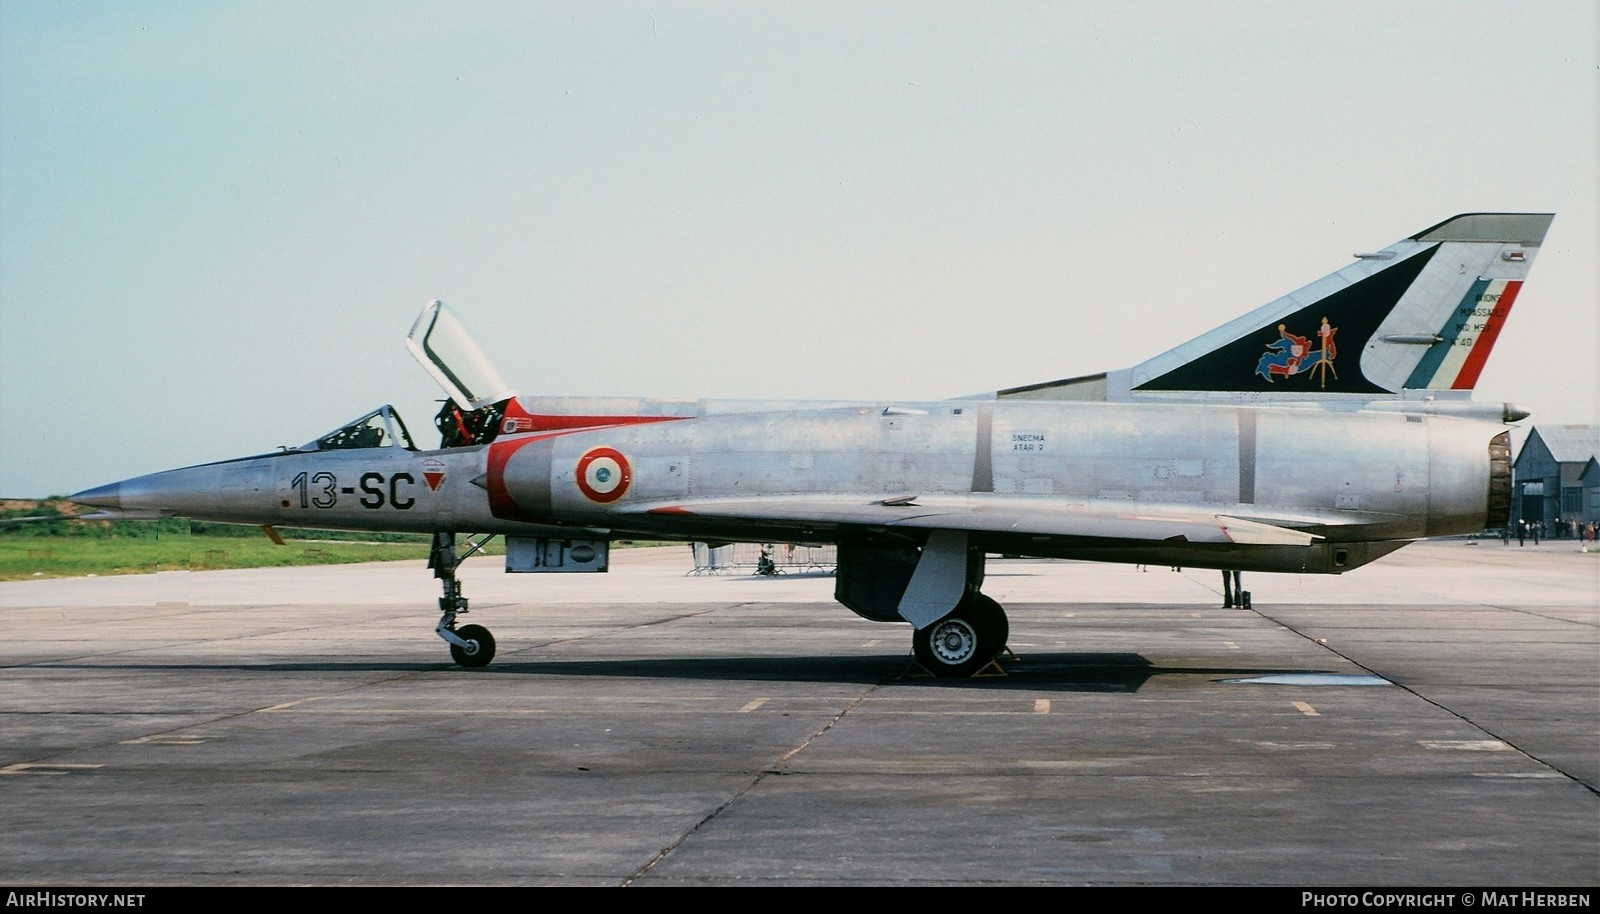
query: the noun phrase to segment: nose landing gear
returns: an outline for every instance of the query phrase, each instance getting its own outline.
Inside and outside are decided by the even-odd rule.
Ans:
[[[456,637],[465,643],[459,644],[451,639],[450,654],[457,664],[463,667],[473,668],[485,666],[491,661],[495,653],[495,642],[489,630],[479,625],[469,624],[453,631]]]
[[[487,628],[473,624],[456,627],[457,615],[468,613],[468,600],[464,597],[456,572],[458,564],[486,545],[492,535],[470,545],[466,552],[457,556],[455,544],[455,532],[434,532],[428,566],[441,582],[443,593],[439,600],[441,617],[434,631],[450,645],[450,653],[456,663],[465,668],[475,668],[487,666],[495,656],[495,641]]]

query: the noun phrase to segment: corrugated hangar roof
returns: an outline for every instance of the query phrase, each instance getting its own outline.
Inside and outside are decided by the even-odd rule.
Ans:
[[[1583,463],[1600,453],[1600,426],[1584,424],[1566,424],[1562,425],[1536,426],[1533,430],[1544,443],[1554,459],[1561,463]]]

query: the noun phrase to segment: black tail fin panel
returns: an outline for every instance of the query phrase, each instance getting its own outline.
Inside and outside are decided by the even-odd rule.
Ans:
[[[1406,391],[1455,392],[1464,399],[1475,385],[1551,223],[1552,214],[1476,213],[1459,215],[1371,254],[1358,254],[1355,263],[1129,369],[999,391],[999,398],[1132,401],[1144,399],[1243,402],[1300,402],[1326,397],[1358,400],[1406,399]]]

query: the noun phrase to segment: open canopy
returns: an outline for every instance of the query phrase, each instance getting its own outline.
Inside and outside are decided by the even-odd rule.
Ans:
[[[515,396],[494,366],[454,313],[436,298],[426,305],[414,324],[406,341],[407,348],[458,405],[470,410],[476,410]]]

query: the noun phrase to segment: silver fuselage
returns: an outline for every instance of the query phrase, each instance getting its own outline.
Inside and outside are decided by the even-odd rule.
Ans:
[[[1482,530],[1492,489],[1490,443],[1503,427],[1474,420],[1387,412],[1229,406],[985,400],[855,404],[520,398],[522,411],[543,417],[582,416],[585,427],[540,427],[477,446],[425,452],[392,447],[328,451],[292,451],[154,474],[105,487],[118,507],[248,524],[428,532],[442,530],[534,535],[583,530],[613,538],[820,542],[902,536],[913,542],[938,524],[902,525],[930,503],[1001,519],[971,527],[974,547],[1015,554],[1279,571],[1338,572],[1363,564],[1412,539]],[[1300,545],[1194,541],[1181,536],[1153,538],[1119,532],[1114,519],[1165,512],[1256,520],[1314,535],[1316,542]],[[1078,512],[1109,519],[1110,526],[1063,527],[1048,518]],[[583,476],[620,467],[627,478],[599,483]],[[607,455],[600,471],[586,467],[596,453]],[[746,503],[762,505],[757,517],[739,513]]]

